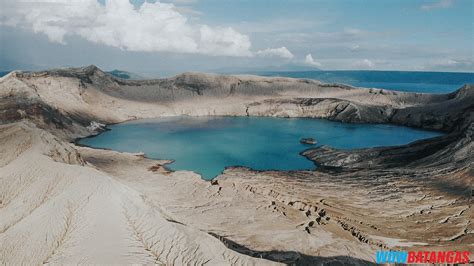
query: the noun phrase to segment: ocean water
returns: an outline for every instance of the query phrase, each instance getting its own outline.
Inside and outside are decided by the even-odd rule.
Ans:
[[[436,93],[449,93],[458,89],[467,83],[474,84],[474,73],[437,72],[389,71],[295,71],[293,72],[254,72],[253,74],[268,76],[276,76],[313,79],[329,83],[341,83],[351,85],[356,87],[377,88],[409,92]]]
[[[315,119],[292,118],[250,117],[184,117],[179,117],[155,119],[151,120],[138,120],[110,126],[111,130],[94,137],[79,140],[80,144],[98,148],[106,148],[119,151],[134,152],[144,152],[147,157],[158,159],[171,159],[176,160],[167,166],[173,170],[191,170],[200,174],[205,179],[211,179],[218,175],[228,166],[244,166],[259,170],[292,170],[315,169],[315,164],[298,153],[313,146],[300,143],[299,140],[304,137],[313,137],[319,142],[315,145],[328,145],[342,149],[348,149],[405,144],[417,140],[437,136],[442,133],[390,125],[374,124],[351,124]]]

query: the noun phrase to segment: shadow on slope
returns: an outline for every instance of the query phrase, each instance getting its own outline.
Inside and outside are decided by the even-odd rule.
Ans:
[[[258,251],[250,249],[247,247],[239,244],[227,238],[211,232],[208,234],[218,239],[228,248],[242,254],[257,258],[260,258],[276,262],[284,263],[288,265],[377,265],[376,263],[352,257],[348,256],[334,256],[330,257],[312,256],[293,251],[280,251],[276,250],[266,251]]]

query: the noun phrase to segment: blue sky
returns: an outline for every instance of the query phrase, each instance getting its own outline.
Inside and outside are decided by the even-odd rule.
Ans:
[[[132,0],[132,5],[126,0],[104,0],[99,3],[95,0],[71,1],[19,1],[7,0],[2,4],[4,12],[0,15],[2,69],[11,66],[38,68],[81,65],[93,63],[107,69],[119,68],[145,73],[175,73],[183,71],[217,71],[221,69],[243,69],[290,68],[296,66],[331,70],[348,69],[442,71],[474,72],[474,0],[340,0],[324,1],[242,0],[238,1],[222,0],[174,0],[150,1],[143,6],[143,0]]]

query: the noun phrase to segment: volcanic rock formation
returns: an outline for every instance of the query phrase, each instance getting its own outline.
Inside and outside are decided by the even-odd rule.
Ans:
[[[13,72],[0,79],[0,263],[5,264],[77,263],[235,264],[324,264],[331,263],[372,264],[377,249],[472,250],[474,235],[472,199],[473,175],[474,87],[469,84],[450,94],[424,94],[360,88],[301,79],[185,73],[172,78],[151,80],[121,80],[93,66],[83,68],[63,69],[29,73]],[[211,115],[309,117],[356,123],[387,123],[445,131],[446,135],[401,146],[343,151],[324,146],[309,149],[301,153],[321,166],[315,171],[259,171],[238,167],[229,168],[212,184],[190,171],[169,172],[161,168],[169,160],[151,160],[141,155],[80,147],[72,143],[74,139],[100,133],[102,125],[136,119],[174,115]]]

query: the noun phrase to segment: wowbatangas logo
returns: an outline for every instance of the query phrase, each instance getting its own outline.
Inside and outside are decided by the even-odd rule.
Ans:
[[[376,263],[382,264],[389,263],[421,264],[428,263],[435,263],[464,264],[470,262],[470,251],[376,251]]]

